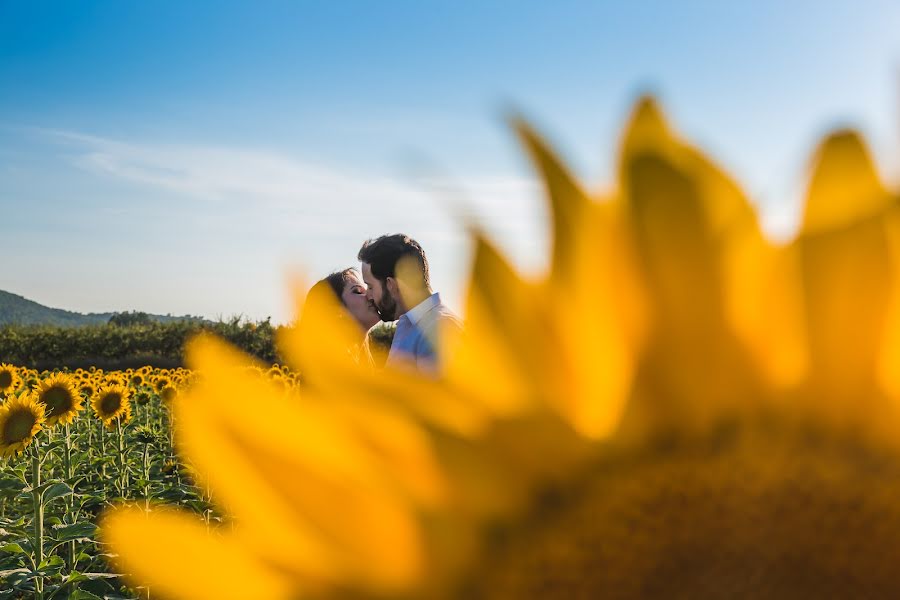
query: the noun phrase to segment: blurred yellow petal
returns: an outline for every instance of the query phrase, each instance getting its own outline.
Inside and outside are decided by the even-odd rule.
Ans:
[[[503,412],[514,409],[519,405],[531,403],[545,391],[540,386],[550,385],[545,379],[531,377],[535,369],[549,371],[555,366],[542,361],[545,350],[542,343],[535,343],[534,335],[542,341],[547,337],[542,327],[546,313],[546,306],[539,290],[521,279],[511,266],[489,241],[476,234],[473,265],[466,307],[466,330],[456,339],[448,340],[448,360],[444,373],[449,382],[466,394],[481,397],[496,410]],[[534,379],[537,387],[529,384]],[[484,377],[485,372],[492,375],[488,378]]]
[[[707,428],[720,412],[744,409],[747,399],[759,393],[752,363],[728,320],[721,247],[711,226],[700,182],[689,172],[684,171],[661,155],[646,151],[631,158],[626,164],[628,217],[650,303],[650,325],[647,344],[639,371],[637,397],[630,407],[633,426],[645,422],[648,427]]]
[[[583,237],[577,232],[584,226],[584,222],[591,207],[591,201],[565,167],[544,144],[535,132],[524,122],[517,120],[514,125],[523,144],[529,152],[541,175],[545,187],[552,220],[553,244],[550,279],[551,285],[569,286],[573,280],[585,276],[577,270],[581,259],[577,252],[579,248],[575,241]]]
[[[871,217],[877,217],[895,203],[882,184],[870,155],[861,138],[853,131],[841,131],[831,135],[820,147],[814,160],[814,165],[806,200],[802,226],[804,234],[809,234],[843,228],[855,222]]]
[[[188,357],[194,367],[204,373],[203,380],[178,403],[178,432],[185,453],[207,478],[214,497],[225,505],[238,521],[237,533],[270,561],[305,577],[336,577],[359,578],[372,586],[398,586],[419,575],[421,552],[418,530],[408,502],[390,483],[391,471],[378,467],[366,442],[325,402],[300,401],[272,389],[267,391],[265,382],[246,377],[239,356],[222,343],[203,338],[192,343]],[[291,422],[291,435],[275,434],[274,414],[280,422]],[[382,548],[389,541],[389,552]]]
[[[892,268],[894,272],[890,299],[885,318],[885,327],[884,338],[877,365],[878,373],[878,379],[885,393],[896,401],[900,400],[900,272],[900,215],[895,207],[885,219],[885,224]]]
[[[864,404],[878,401],[881,394],[877,371],[888,323],[888,315],[897,280],[895,263],[888,236],[888,218],[895,201],[878,180],[874,167],[859,137],[849,132],[840,132],[828,138],[818,151],[807,196],[803,230],[795,243],[801,260],[806,322],[810,361],[809,387],[822,405],[822,411],[832,411],[835,418],[856,422],[866,411]]]
[[[244,600],[251,597],[275,600],[292,598],[294,592],[285,580],[268,568],[240,541],[225,533],[209,532],[205,524],[195,516],[172,510],[158,509],[148,513],[138,508],[118,508],[105,514],[101,522],[101,539],[112,546],[118,555],[115,562],[119,570],[137,585],[149,587],[152,597],[187,598],[194,600]]]
[[[609,435],[618,425],[630,385],[634,366],[633,355],[639,342],[644,301],[633,276],[633,260],[611,208],[591,200],[555,155],[527,125],[517,122],[517,129],[545,183],[553,227],[553,248],[551,270],[544,284],[549,309],[541,328],[557,342],[548,349],[559,358],[559,376],[548,396],[581,434],[599,438]]]

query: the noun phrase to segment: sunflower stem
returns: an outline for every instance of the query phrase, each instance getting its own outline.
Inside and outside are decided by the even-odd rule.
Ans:
[[[106,458],[105,427],[102,421],[98,421],[98,433],[99,455],[101,462],[101,484],[105,488],[107,483]]]
[[[41,479],[41,464],[39,448],[39,436],[35,436],[32,445],[32,468],[31,479],[33,510],[33,552],[36,572],[44,562],[43,531],[44,509],[42,500]],[[43,600],[43,595],[44,582],[42,574],[37,574],[34,580],[35,600]]]
[[[63,453],[65,477],[65,482],[74,487],[74,478],[73,467],[71,459],[72,444],[70,426],[68,422],[64,426],[64,438]],[[75,541],[73,539],[67,543],[67,553],[69,567],[70,571],[74,571],[76,567],[75,560]],[[74,494],[66,497],[67,514],[74,516]]]
[[[144,483],[143,488],[143,495],[145,499],[145,509],[149,512],[149,482],[150,472],[149,449],[149,444],[145,443],[143,448],[142,461],[142,475]]]
[[[119,472],[119,477],[120,497],[126,498],[127,477],[124,442],[124,436],[122,424],[122,418],[121,416],[116,419],[117,453]]]
[[[88,459],[88,465],[92,465],[95,454],[93,446],[93,428],[91,425],[90,421],[86,421],[87,425],[87,445],[88,449],[87,453]],[[90,470],[93,471],[93,469]]]

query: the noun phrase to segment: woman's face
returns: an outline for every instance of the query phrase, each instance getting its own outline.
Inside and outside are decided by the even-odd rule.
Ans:
[[[379,315],[374,305],[367,299],[366,294],[367,289],[365,284],[355,273],[351,273],[345,283],[341,296],[342,302],[350,313],[363,329],[367,331],[381,320]]]

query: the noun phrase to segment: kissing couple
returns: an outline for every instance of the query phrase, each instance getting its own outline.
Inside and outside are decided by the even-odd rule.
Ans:
[[[393,234],[371,239],[363,243],[357,257],[361,264],[360,271],[352,267],[334,272],[316,283],[309,292],[301,317],[300,326],[302,330],[304,318],[316,318],[310,304],[325,301],[332,306],[335,298],[340,302],[339,318],[350,319],[358,325],[359,344],[349,350],[354,361],[371,365],[375,364],[369,342],[369,330],[380,322],[397,322],[385,364],[388,367],[411,368],[425,372],[432,372],[441,364],[439,333],[445,327],[461,328],[461,321],[441,300],[440,295],[432,290],[428,262],[424,251],[418,242],[404,234]]]

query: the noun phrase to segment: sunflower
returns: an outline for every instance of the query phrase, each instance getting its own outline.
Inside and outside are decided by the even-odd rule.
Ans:
[[[108,387],[115,386],[120,387],[127,386],[127,380],[121,372],[113,371],[103,374],[98,380],[101,387]]]
[[[278,598],[358,595],[420,597],[893,597],[900,594],[900,576],[892,558],[900,542],[900,366],[900,221],[896,194],[883,186],[859,136],[845,130],[828,137],[815,155],[801,230],[789,244],[774,244],[763,234],[750,201],[722,170],[673,132],[652,99],[638,103],[622,139],[617,187],[605,197],[591,197],[530,128],[516,126],[545,183],[553,230],[549,272],[539,280],[522,277],[475,224],[471,226],[475,247],[463,335],[443,338],[449,360],[435,380],[404,372],[373,374],[342,359],[354,334],[324,309],[308,338],[286,329],[280,342],[289,366],[305,374],[301,395],[287,398],[247,357],[211,338],[198,338],[188,348],[189,362],[202,376],[174,405],[182,457],[234,517],[234,528],[211,535],[193,516],[170,510],[119,509],[106,516],[103,529],[125,572],[175,598],[241,598],[224,574],[240,571],[257,597]],[[272,435],[271,413],[294,425],[291,435]],[[179,555],[166,552],[172,537],[183,541]],[[247,397],[267,408],[247,411]]]
[[[107,428],[112,428],[116,421],[120,419],[123,423],[130,420],[132,413],[129,390],[124,386],[116,385],[101,388],[96,392],[91,401],[91,405],[95,413]]]
[[[168,403],[174,400],[178,392],[177,388],[173,385],[170,384],[161,389],[159,392],[160,399],[164,402]]]
[[[135,372],[129,375],[129,384],[131,387],[138,388],[142,386],[145,380],[144,375],[140,372]]]
[[[31,442],[33,438],[41,429],[45,419],[44,406],[37,401],[34,395],[29,393],[16,397],[9,398],[0,408],[0,456],[9,457],[22,452]]]
[[[15,366],[4,363],[0,364],[0,398],[16,391],[21,383],[21,379]]]
[[[81,393],[76,390],[74,380],[66,374],[59,373],[42,380],[39,384],[35,392],[38,401],[46,407],[46,421],[45,425],[49,427],[54,425],[71,423],[83,408],[83,399]]]
[[[171,384],[170,378],[166,375],[158,375],[153,381],[153,386],[157,393],[161,393],[163,389]]]
[[[90,382],[84,382],[79,387],[79,392],[83,398],[88,399],[92,397],[95,393],[95,389],[94,385]]]

